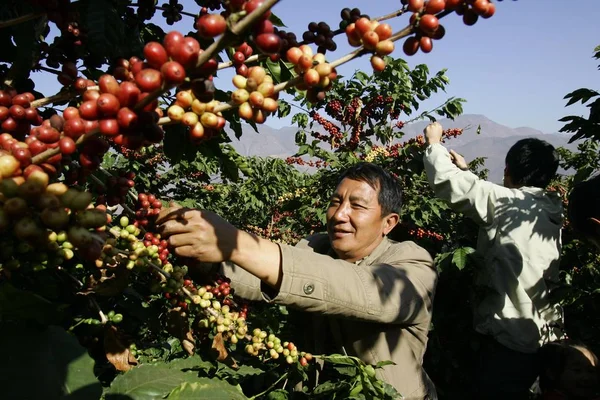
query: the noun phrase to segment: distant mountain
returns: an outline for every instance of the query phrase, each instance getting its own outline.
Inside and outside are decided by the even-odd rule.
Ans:
[[[485,165],[489,170],[489,179],[493,182],[501,183],[503,174],[505,155],[511,146],[519,140],[526,137],[536,137],[547,141],[556,147],[565,147],[572,150],[576,149],[577,143],[568,144],[570,135],[556,133],[548,134],[533,128],[527,127],[511,128],[497,123],[482,115],[466,114],[456,118],[455,120],[443,119],[438,121],[446,128],[464,128],[464,133],[460,136],[447,142],[447,147],[453,149],[463,155],[467,161],[471,160],[477,157],[486,157]],[[232,136],[232,144],[239,153],[246,156],[271,156],[281,158],[285,158],[296,153],[295,136],[297,127],[285,127],[277,130],[266,125],[259,126],[259,133],[255,132],[249,125],[243,125],[243,134],[239,141]],[[422,121],[405,126],[402,130],[405,134],[403,141],[422,133],[428,121]],[[481,128],[480,134],[476,134],[479,126]]]
[[[234,134],[230,131],[230,136],[232,140],[232,145],[239,154],[246,156],[258,156],[265,157],[269,156],[281,158],[286,158],[296,152],[295,135],[298,129],[295,127],[286,127],[279,129],[275,129],[265,125],[259,125],[259,134],[248,124],[243,124],[242,129],[243,133],[239,140],[235,138]]]

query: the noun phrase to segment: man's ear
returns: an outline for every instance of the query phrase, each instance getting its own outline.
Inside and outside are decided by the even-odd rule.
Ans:
[[[396,213],[391,213],[384,217],[384,223],[383,232],[382,232],[384,236],[386,235],[398,224],[399,220],[399,215]]]
[[[589,218],[592,223],[596,224],[599,229],[600,227],[600,220],[596,218],[591,217]]]

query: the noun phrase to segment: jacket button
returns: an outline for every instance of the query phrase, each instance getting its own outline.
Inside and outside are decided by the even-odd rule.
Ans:
[[[309,295],[313,293],[314,291],[314,285],[311,283],[307,283],[303,286],[303,290],[305,294]]]

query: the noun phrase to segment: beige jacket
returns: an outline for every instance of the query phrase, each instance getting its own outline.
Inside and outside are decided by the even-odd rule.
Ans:
[[[533,187],[523,187],[519,189],[511,189],[482,180],[469,171],[462,171],[452,163],[449,153],[441,144],[428,146],[425,152],[424,162],[429,181],[437,196],[447,201],[453,209],[470,217],[480,226],[477,249],[481,264],[478,270],[474,320],[475,329],[479,332],[493,336],[498,342],[511,349],[526,353],[533,353],[543,344],[560,336],[560,330],[556,328],[562,321],[560,308],[550,302],[550,291],[558,283],[559,261],[561,246],[562,202],[558,195]]]
[[[407,399],[436,399],[435,389],[422,367],[423,356],[426,348],[437,276],[432,259],[428,252],[412,242],[395,242],[385,238],[371,255],[355,263],[335,259],[329,255],[331,251],[327,234],[318,234],[301,241],[296,247],[281,245],[283,277],[280,291],[272,298],[261,291],[261,284],[259,280],[235,265],[223,264],[221,272],[230,278],[237,295],[250,300],[264,300],[307,312],[311,324],[305,328],[317,346],[326,340],[336,342],[337,352],[357,356],[367,363],[374,364],[380,361],[391,360],[397,364],[387,366],[380,370],[380,378],[392,385]]]

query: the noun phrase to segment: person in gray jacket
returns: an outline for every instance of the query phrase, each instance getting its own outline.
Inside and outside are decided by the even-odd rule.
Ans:
[[[538,359],[536,354],[540,346],[561,337],[562,315],[561,308],[550,301],[550,292],[558,284],[559,260],[561,249],[562,201],[559,194],[544,190],[558,170],[558,155],[553,145],[537,139],[521,139],[507,153],[503,187],[481,179],[468,170],[465,160],[457,152],[447,150],[441,144],[443,129],[438,122],[426,126],[424,132],[428,146],[423,159],[429,182],[438,197],[447,201],[451,208],[473,219],[480,227],[476,252],[481,261],[477,268],[474,295],[474,328],[480,335],[481,347],[474,375],[474,399],[528,399],[530,388],[538,376]]]
[[[435,388],[422,367],[423,358],[426,347],[437,275],[430,253],[412,242],[395,242],[385,237],[398,223],[401,204],[401,190],[397,180],[381,168],[371,163],[359,163],[343,173],[326,209],[327,233],[314,235],[293,246],[276,243],[239,230],[212,212],[171,207],[161,212],[158,221],[176,254],[206,263],[221,263],[221,272],[229,278],[237,295],[250,300],[262,300],[291,307],[304,312],[308,324],[302,326],[313,341],[317,353],[345,353],[356,356],[371,364],[387,360],[396,363],[377,370],[379,377],[396,388],[407,399],[432,400],[437,398]]]

